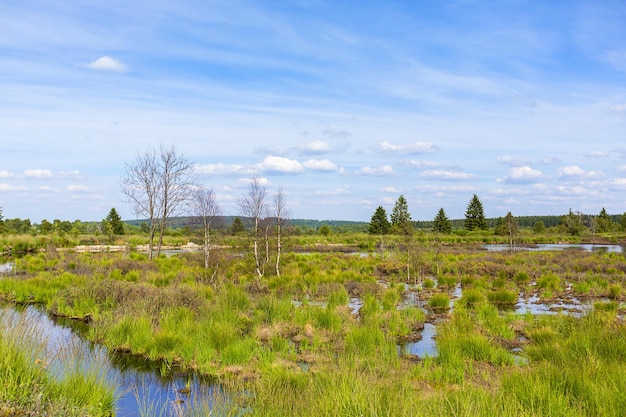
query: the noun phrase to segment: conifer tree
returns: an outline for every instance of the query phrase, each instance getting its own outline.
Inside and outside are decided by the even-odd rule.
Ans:
[[[115,208],[112,208],[106,218],[102,221],[104,229],[109,229],[113,235],[124,235],[125,231],[124,224],[121,218],[117,212]]]
[[[465,227],[468,231],[481,230],[486,230],[488,226],[484,213],[483,207],[481,202],[475,193],[472,198],[468,204],[465,215]]]
[[[436,232],[450,234],[452,229],[450,221],[445,212],[443,208],[440,208],[434,220],[434,229]]]
[[[612,221],[610,217],[604,207],[603,206],[598,216],[597,223],[597,232],[600,233],[605,233],[611,231],[612,227]]]
[[[375,235],[384,235],[389,233],[390,227],[390,223],[387,217],[385,209],[380,205],[375,211],[371,219],[368,230],[369,233]]]
[[[390,217],[391,221],[391,229],[393,233],[408,235],[412,234],[413,228],[411,221],[411,216],[408,210],[408,204],[404,196],[400,195],[396,202]]]

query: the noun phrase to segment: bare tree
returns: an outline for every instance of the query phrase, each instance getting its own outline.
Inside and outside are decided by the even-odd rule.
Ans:
[[[286,207],[285,195],[282,189],[279,189],[274,196],[273,201],[273,205],[274,215],[276,223],[276,251],[277,249],[275,267],[277,276],[280,276],[280,263],[282,247],[282,227],[289,216],[289,213]]]
[[[158,221],[161,217],[160,186],[160,177],[155,148],[150,148],[142,154],[137,153],[133,162],[126,164],[126,171],[124,176],[121,181],[121,188],[126,197],[126,201],[132,205],[132,209],[137,218],[147,218],[149,239],[148,250],[148,257],[152,260],[154,239],[158,226]]]
[[[143,154],[137,154],[134,161],[126,164],[126,173],[122,180],[122,192],[127,196],[127,201],[133,205],[133,210],[137,216],[146,217],[149,223],[149,259],[153,258],[154,239],[158,231],[158,239],[156,255],[160,253],[165,229],[169,218],[179,213],[184,204],[190,197],[195,181],[192,176],[193,164],[177,151],[174,145],[167,146],[160,144],[158,151],[151,147]]]
[[[213,189],[208,189],[201,187],[194,191],[190,204],[193,216],[197,218],[202,227],[202,237],[204,257],[204,265],[207,270],[209,267],[211,244],[211,236],[212,228],[221,213],[221,210],[217,203]]]
[[[247,194],[238,200],[238,205],[243,216],[251,219],[253,223],[252,237],[253,241],[253,249],[255,265],[255,272],[260,278],[264,273],[265,260],[260,252],[259,243],[261,236],[262,221],[266,216],[267,203],[266,200],[266,187],[262,184],[260,179],[256,175],[251,178]]]

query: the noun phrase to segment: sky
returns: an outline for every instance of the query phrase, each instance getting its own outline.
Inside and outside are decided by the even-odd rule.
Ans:
[[[462,218],[474,193],[481,199],[486,217],[566,214],[570,209],[587,214],[626,212],[626,4],[623,0],[569,1],[393,0],[384,1],[320,0],[181,0],[165,2],[149,0],[3,0],[0,4],[0,207],[5,218],[99,221],[114,207],[126,221],[136,218],[119,185],[129,162],[152,147],[171,144],[192,163],[199,182],[213,190],[224,215],[240,215],[237,201],[246,194],[251,177],[258,177],[270,195],[282,189],[292,218],[369,221],[378,205],[391,212],[399,195],[405,196],[413,220],[432,220],[442,207],[450,219]]]

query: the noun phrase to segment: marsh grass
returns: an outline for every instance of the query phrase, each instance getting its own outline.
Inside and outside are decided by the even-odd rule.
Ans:
[[[563,281],[589,284],[590,293],[605,295],[619,282],[624,260],[592,254],[518,253],[503,255],[467,250],[457,245],[437,257],[441,267],[440,284],[445,288],[463,282],[463,297],[437,326],[439,356],[416,361],[398,355],[397,340],[415,331],[428,318],[419,308],[397,308],[405,287],[392,283],[386,288],[378,284],[380,255],[362,257],[337,253],[287,254],[281,277],[269,275],[262,278],[252,276],[245,261],[225,262],[216,279],[208,280],[190,255],[180,259],[159,258],[152,263],[140,255],[92,254],[79,257],[58,253],[54,259],[36,255],[23,262],[26,273],[17,280],[0,280],[0,291],[20,300],[38,300],[66,316],[93,314],[89,335],[113,348],[120,348],[162,362],[165,374],[173,364],[223,378],[234,393],[251,392],[233,414],[285,416],[466,415],[470,416],[619,415],[624,409],[624,327],[613,307],[622,296],[618,294],[612,307],[597,307],[592,320],[522,317],[500,311],[485,300],[488,291],[513,293],[522,285],[526,293],[532,276],[543,293],[561,294]],[[502,346],[511,346],[520,332],[527,340],[520,354],[531,360],[529,365],[516,365],[513,355]],[[428,290],[419,295],[428,298],[428,306],[449,309],[450,295]],[[359,296],[364,303],[358,314],[351,314],[347,296]],[[424,255],[424,273],[434,277],[434,255]],[[559,379],[559,372],[568,367],[573,369]],[[430,287],[427,277],[422,287]],[[488,237],[472,236],[479,241]]]
[[[3,324],[3,328],[0,332],[0,384],[3,388],[0,392],[0,412],[7,412],[6,407],[13,408],[15,415],[79,416],[108,416],[112,414],[115,406],[115,393],[110,381],[106,380],[107,369],[106,362],[96,355],[86,358],[82,347],[71,345],[51,346],[46,338],[37,327],[37,323],[28,322],[34,317],[24,314],[16,315],[5,307],[0,314],[0,320]]]

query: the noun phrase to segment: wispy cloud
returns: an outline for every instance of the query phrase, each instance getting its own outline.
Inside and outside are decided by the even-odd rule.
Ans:
[[[23,176],[27,178],[48,179],[53,178],[53,175],[51,171],[47,169],[28,169],[23,172]]]
[[[426,170],[419,174],[419,177],[428,179],[437,180],[451,181],[460,180],[465,181],[474,179],[475,175],[465,172],[460,171],[446,170],[437,169],[435,170]]]
[[[340,128],[328,128],[320,132],[324,135],[331,136],[329,137],[336,138],[346,138],[351,136],[351,133],[344,129]]]
[[[382,141],[377,145],[376,149],[382,153],[393,154],[417,154],[430,153],[439,151],[438,147],[430,143],[424,142],[415,142],[407,144],[392,144],[387,141]]]
[[[89,187],[85,186],[86,185],[71,184],[66,187],[67,190],[73,192],[87,192],[89,191]]]
[[[25,191],[27,187],[19,185],[18,186],[4,183],[0,183],[0,191],[4,192],[17,191]]]
[[[246,175],[250,174],[254,171],[247,168],[243,165],[239,164],[231,164],[217,163],[215,164],[198,164],[194,166],[194,171],[199,174],[204,175],[231,175],[235,174],[237,175],[242,174]]]

